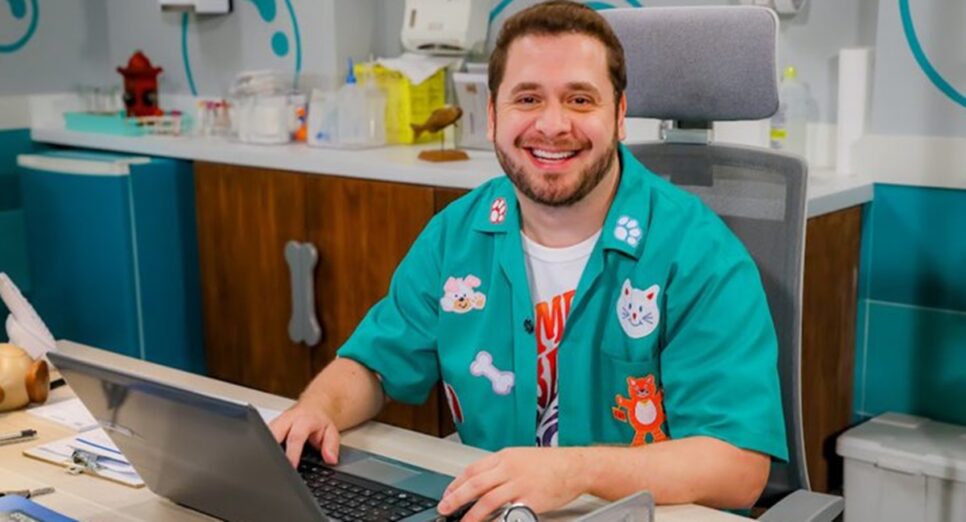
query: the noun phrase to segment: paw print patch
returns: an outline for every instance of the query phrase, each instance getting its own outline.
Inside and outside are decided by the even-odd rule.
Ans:
[[[614,230],[614,235],[618,240],[626,242],[630,246],[635,247],[637,246],[642,235],[642,231],[637,220],[625,215],[620,217]]]
[[[492,224],[502,224],[506,217],[507,205],[505,198],[499,197],[492,202],[490,209],[489,219]]]

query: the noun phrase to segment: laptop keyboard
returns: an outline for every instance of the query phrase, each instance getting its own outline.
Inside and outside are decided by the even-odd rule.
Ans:
[[[367,522],[394,522],[425,510],[435,508],[438,501],[329,468],[320,461],[304,455],[298,467],[298,471],[319,503],[321,509],[327,516],[346,522],[362,521]]]

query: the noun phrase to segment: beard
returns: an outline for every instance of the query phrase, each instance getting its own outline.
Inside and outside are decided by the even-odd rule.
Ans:
[[[615,161],[618,136],[615,128],[614,138],[607,150],[589,166],[579,173],[578,182],[573,188],[568,190],[561,180],[541,181],[541,174],[529,175],[523,166],[513,160],[508,153],[495,143],[496,156],[502,168],[516,188],[529,199],[536,203],[551,207],[569,207],[582,200],[597,187],[611,169]],[[553,146],[568,147],[575,145],[572,141],[554,143]],[[522,148],[524,142],[519,136],[514,143],[515,147]]]

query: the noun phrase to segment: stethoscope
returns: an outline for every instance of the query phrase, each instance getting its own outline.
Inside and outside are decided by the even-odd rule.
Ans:
[[[520,503],[516,503],[505,506],[496,517],[492,518],[493,521],[506,522],[539,522],[537,514],[530,508],[524,504]],[[445,517],[441,516],[436,518],[436,522],[458,522],[468,510],[473,506],[475,502],[471,502]]]
[[[538,522],[538,518],[535,512],[527,506],[521,503],[516,503],[505,507],[497,520],[504,522]]]

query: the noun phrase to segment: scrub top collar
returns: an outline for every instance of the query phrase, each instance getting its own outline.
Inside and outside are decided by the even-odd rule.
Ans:
[[[638,260],[642,254],[649,223],[650,197],[651,186],[649,176],[653,176],[630,152],[623,144],[619,144],[618,151],[621,168],[621,175],[616,194],[604,222],[600,241],[598,246],[604,250],[613,250],[619,252]],[[474,219],[474,229],[486,233],[518,235],[521,226],[520,211],[514,186],[507,177],[504,182],[495,184],[491,194],[489,206],[480,206]]]

